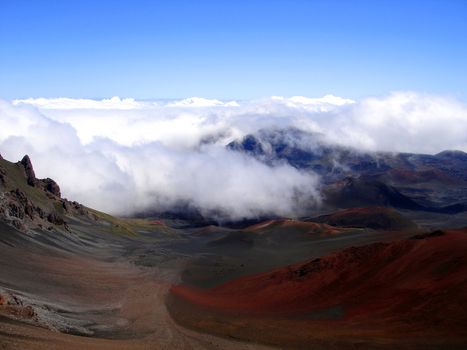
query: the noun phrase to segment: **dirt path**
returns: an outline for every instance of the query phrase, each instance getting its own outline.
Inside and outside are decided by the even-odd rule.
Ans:
[[[98,315],[94,320],[102,322],[101,328],[104,338],[76,336],[52,331],[0,316],[0,349],[41,349],[66,349],[75,350],[90,349],[114,350],[127,349],[267,349],[269,348],[258,344],[245,343],[188,330],[175,323],[166,309],[165,300],[172,281],[177,278],[177,269],[142,268],[129,264],[115,264],[96,261],[45,257],[42,259],[31,259],[36,270],[47,269],[47,273],[42,277],[43,270],[39,274],[37,282],[43,284],[45,278],[52,283],[62,284],[66,282],[72,284],[76,292],[77,301],[93,309],[87,314],[85,310],[78,310],[77,314],[83,313],[83,319],[100,313],[95,311],[112,305],[113,310],[111,314]],[[63,301],[71,292],[65,289],[56,294],[57,300]]]
[[[244,343],[195,332],[184,328],[176,324],[169,315],[164,304],[164,299],[168,289],[168,284],[163,282],[148,281],[129,290],[126,301],[122,309],[123,313],[130,317],[137,317],[138,313],[143,315],[131,326],[139,331],[146,329],[149,334],[141,339],[122,340],[116,339],[111,340],[70,335],[51,331],[0,317],[0,348],[5,350],[30,349],[44,350],[49,349],[63,349],[78,350],[87,349],[91,350],[152,349],[270,349],[264,345]]]

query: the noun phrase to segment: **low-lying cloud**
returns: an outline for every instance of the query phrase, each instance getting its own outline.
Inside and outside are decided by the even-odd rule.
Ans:
[[[224,101],[196,98],[174,101],[141,101],[116,97],[100,100],[60,98],[0,101],[0,152],[6,159],[17,160],[27,153],[31,156],[38,176],[57,179],[65,196],[90,206],[117,214],[132,214],[136,212],[166,210],[179,203],[187,203],[207,215],[230,219],[274,214],[284,216],[303,215],[310,205],[316,205],[320,202],[318,177],[310,171],[300,171],[287,164],[266,165],[249,156],[226,149],[227,143],[261,129],[294,127],[309,132],[320,133],[325,140],[365,150],[434,153],[447,149],[467,150],[467,105],[449,98],[401,91],[382,98],[366,98],[358,102],[330,95],[319,98],[293,97],[275,97],[252,101]]]

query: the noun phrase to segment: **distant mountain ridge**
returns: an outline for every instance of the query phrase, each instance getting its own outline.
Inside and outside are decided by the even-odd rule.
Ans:
[[[324,180],[338,178],[349,174],[374,175],[394,169],[401,169],[410,170],[415,172],[435,168],[445,172],[454,179],[467,181],[467,153],[456,150],[447,150],[434,155],[410,153],[376,152],[365,151],[328,142],[321,134],[307,132],[294,128],[284,129],[263,129],[254,134],[248,134],[241,139],[233,141],[226,146],[228,149],[245,153],[268,163],[281,160],[299,169],[309,169],[326,176]]]
[[[270,165],[280,162],[285,162],[298,169],[305,171],[312,171],[320,176],[322,184],[322,193],[324,197],[324,206],[332,209],[359,206],[381,205],[404,209],[443,213],[457,213],[467,210],[467,153],[455,150],[447,150],[433,155],[409,153],[374,152],[359,150],[328,142],[321,134],[309,133],[293,128],[286,129],[264,129],[229,143],[226,147],[232,151],[244,153]]]

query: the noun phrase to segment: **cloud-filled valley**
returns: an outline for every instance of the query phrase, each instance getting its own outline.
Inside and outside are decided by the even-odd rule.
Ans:
[[[327,142],[340,144],[360,150],[373,151],[436,153],[446,149],[456,149],[467,151],[467,106],[461,102],[450,98],[409,92],[399,92],[378,98],[373,97],[355,101],[330,95],[319,98],[293,97],[289,98],[277,97],[251,101],[224,101],[195,98],[176,101],[143,101],[115,98],[100,100],[74,99],[67,98],[0,101],[0,154],[10,160],[18,160],[25,154],[31,155],[38,176],[54,178],[61,186],[64,195],[92,207],[120,215],[148,211],[163,211],[179,204],[188,204],[205,215],[230,219],[268,215],[292,216],[303,215],[310,205],[320,205],[320,178],[311,171],[299,170],[284,162],[266,164],[250,156],[227,149],[226,144],[260,130],[294,128],[317,135]],[[313,139],[303,144],[304,149],[313,147]]]

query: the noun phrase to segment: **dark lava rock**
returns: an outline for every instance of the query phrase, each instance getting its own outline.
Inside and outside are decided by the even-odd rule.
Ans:
[[[27,181],[27,183],[31,186],[35,186],[37,182],[37,179],[36,179],[34,170],[30,159],[28,155],[25,155],[21,161],[21,163],[24,167],[26,175]]]
[[[51,213],[47,216],[47,220],[51,223],[58,225],[63,225],[64,223],[64,221],[62,217],[61,217],[55,213]]]
[[[23,192],[18,188],[15,189],[17,190],[14,190],[10,191],[11,195],[17,199],[20,203],[24,205],[25,204],[28,202],[28,198],[27,198],[25,193]]]
[[[21,220],[13,220],[11,223],[15,228],[21,231],[24,231],[26,228],[22,222]]]
[[[63,200],[62,198],[61,202],[62,206],[65,211],[65,212],[69,212],[70,210],[70,205],[68,201],[67,200]]]
[[[61,193],[59,185],[53,180],[49,178],[45,178],[47,179],[42,180],[45,186],[45,190],[49,192],[58,197],[61,197]]]
[[[44,211],[39,207],[35,207],[35,211],[39,216],[42,219],[44,219],[45,215]]]
[[[6,172],[1,166],[0,169],[0,185],[4,186],[5,184],[6,186]],[[0,155],[0,159],[1,161],[1,157]]]
[[[31,205],[26,205],[24,208],[25,214],[28,215],[31,220],[35,219],[34,218],[35,208]]]
[[[34,219],[35,208],[24,192],[17,188],[18,189],[10,191],[10,196],[15,200],[8,204],[9,206],[9,214],[20,219],[23,219],[25,214],[32,220]]]
[[[9,203],[8,204],[8,212],[10,216],[15,217],[21,219],[23,219],[25,214],[24,208],[17,204],[18,203],[11,202]]]

